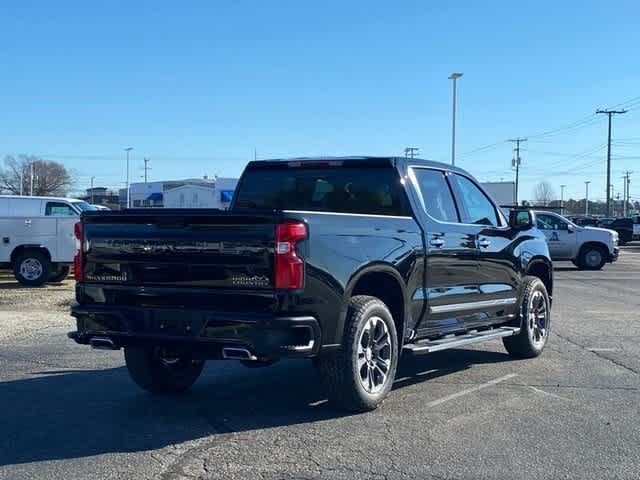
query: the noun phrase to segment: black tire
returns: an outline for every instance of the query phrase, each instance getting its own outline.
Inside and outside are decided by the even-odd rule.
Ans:
[[[604,247],[596,245],[586,245],[581,248],[578,260],[579,268],[585,270],[600,270],[606,262],[606,257],[607,253]]]
[[[17,281],[22,284],[28,286],[41,286],[49,279],[51,264],[48,258],[43,252],[36,250],[27,250],[18,254],[13,264],[14,274]]]
[[[139,387],[155,394],[166,394],[183,392],[191,387],[199,377],[203,369],[204,361],[180,357],[169,358],[160,347],[125,347],[125,360],[130,376]]]
[[[64,281],[68,277],[70,270],[70,266],[60,266],[51,272],[49,276],[48,282],[54,283],[58,283]]]
[[[538,277],[526,276],[524,280],[523,291],[520,306],[520,333],[514,336],[503,338],[503,344],[510,355],[517,358],[531,358],[539,356],[542,352],[548,340],[551,326],[550,303],[548,293],[544,284]],[[543,320],[539,317],[538,305],[544,307],[545,316]],[[541,327],[544,331],[540,331]]]
[[[369,296],[354,296],[350,302],[345,323],[344,337],[341,349],[334,353],[319,357],[314,360],[330,403],[338,408],[354,412],[368,411],[377,408],[385,399],[392,387],[396,372],[399,355],[397,334],[393,318],[387,306],[378,298]],[[386,334],[388,345],[383,345]],[[384,368],[388,360],[388,365],[385,375]],[[380,319],[384,325],[379,324]]]

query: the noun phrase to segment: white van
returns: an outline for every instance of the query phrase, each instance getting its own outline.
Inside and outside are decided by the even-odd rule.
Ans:
[[[79,219],[81,211],[96,209],[86,202],[67,198],[0,195],[0,268],[12,268],[17,280],[24,285],[35,286],[48,282],[60,282],[67,276],[75,254],[76,248],[74,233],[74,225]]]

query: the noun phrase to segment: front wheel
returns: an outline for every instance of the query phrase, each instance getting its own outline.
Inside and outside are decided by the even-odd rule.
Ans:
[[[579,268],[587,270],[601,270],[606,261],[606,255],[603,247],[594,245],[592,246],[586,246],[582,248],[578,260]]]
[[[387,396],[393,384],[398,362],[398,343],[396,329],[392,316],[387,307],[381,300],[370,296],[355,296],[350,300],[346,321],[342,349],[338,352],[315,359],[315,363],[330,402],[339,408],[356,412],[372,410],[378,407]]]
[[[125,360],[130,376],[138,386],[154,394],[163,394],[183,392],[192,386],[201,374],[204,366],[204,361],[177,355],[159,347],[125,347]]]
[[[537,277],[528,276],[524,278],[523,292],[520,309],[521,329],[518,335],[503,338],[503,343],[509,355],[519,358],[531,358],[539,356],[542,352],[548,340],[550,332],[550,300],[544,283]]]

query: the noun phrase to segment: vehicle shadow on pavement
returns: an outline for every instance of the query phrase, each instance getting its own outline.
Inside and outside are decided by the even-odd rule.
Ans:
[[[311,423],[340,417],[346,415],[327,405],[314,368],[307,361],[283,361],[266,369],[248,369],[234,362],[209,362],[203,376],[190,392],[177,396],[153,396],[138,389],[130,380],[125,367],[97,370],[57,370],[33,371],[34,378],[0,382],[0,466],[33,462],[79,458],[109,453],[147,451],[206,437],[217,437],[230,432],[252,431],[273,427]],[[480,350],[453,350],[414,358],[403,358],[398,373],[395,389],[470,368],[477,364],[502,362],[511,359],[505,354]]]
[[[578,271],[579,270],[578,267],[572,266],[554,266],[553,270],[556,272],[574,271]]]

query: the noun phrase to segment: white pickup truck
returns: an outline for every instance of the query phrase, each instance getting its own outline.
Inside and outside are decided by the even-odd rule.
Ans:
[[[13,270],[16,279],[24,285],[37,286],[47,282],[60,282],[67,276],[75,254],[76,248],[74,233],[74,226],[83,210],[91,210],[96,208],[86,202],[73,199],[53,197],[33,197],[0,195],[0,268],[9,268]]]
[[[634,215],[632,216],[633,224],[633,232],[632,239],[635,240],[640,240],[640,215]]]
[[[536,211],[537,228],[545,234],[552,260],[571,260],[578,268],[588,270],[600,270],[606,262],[612,263],[617,260],[619,252],[618,242],[619,237],[617,232],[602,228],[578,226],[566,218],[553,212],[543,211]]]

